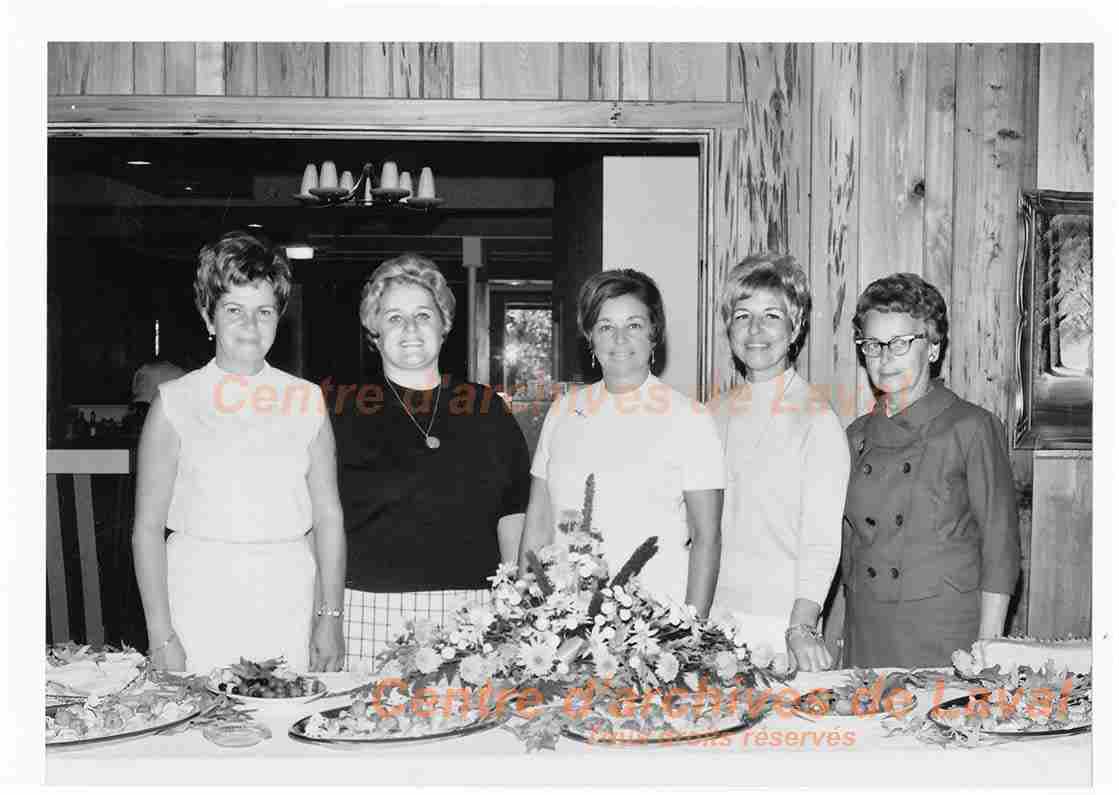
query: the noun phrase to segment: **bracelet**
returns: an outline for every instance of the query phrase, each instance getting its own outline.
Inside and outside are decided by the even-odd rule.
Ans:
[[[315,616],[322,617],[341,618],[343,615],[343,611],[341,608],[335,609],[328,609],[326,605],[324,604],[316,610]]]
[[[791,633],[796,632],[804,632],[819,643],[822,639],[821,633],[813,626],[806,624],[797,624],[791,626],[786,629],[785,634],[786,642],[787,642]]]
[[[154,653],[161,651],[171,644],[177,637],[176,633],[172,630],[170,634],[161,644],[156,647],[149,649],[149,656]]]

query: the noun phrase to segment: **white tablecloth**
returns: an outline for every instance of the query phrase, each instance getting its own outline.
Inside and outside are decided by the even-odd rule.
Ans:
[[[433,785],[492,784],[522,786],[664,785],[692,788],[733,785],[881,788],[1003,786],[1083,787],[1091,784],[1092,733],[1017,741],[975,749],[940,749],[907,736],[886,737],[878,716],[807,718],[772,713],[750,730],[716,743],[654,747],[598,747],[561,739],[554,750],[526,754],[517,738],[502,728],[448,741],[403,747],[372,745],[352,747],[313,745],[289,738],[288,729],[309,708],[271,707],[256,716],[272,730],[272,738],[252,747],[239,749],[216,747],[195,730],[176,735],[151,735],[127,741],[46,751],[47,784],[261,784]],[[790,685],[801,692],[842,681],[843,671],[800,675]],[[917,709],[927,712],[934,693],[920,690]],[[314,711],[347,703],[345,698],[316,701]],[[331,686],[343,685],[345,675],[335,675]],[[948,688],[945,699],[966,693]]]

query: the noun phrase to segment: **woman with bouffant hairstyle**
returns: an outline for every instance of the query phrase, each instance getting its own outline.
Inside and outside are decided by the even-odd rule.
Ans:
[[[455,298],[439,268],[430,260],[413,253],[386,260],[367,278],[358,311],[368,344],[380,355],[384,380],[362,386],[367,399],[346,400],[341,391],[331,406],[338,440],[339,483],[345,512],[348,547],[345,630],[348,670],[369,671],[376,654],[415,618],[441,623],[463,604],[486,604],[490,596],[488,580],[502,560],[513,561],[519,543],[528,491],[528,452],[524,437],[504,400],[490,387],[441,374],[439,356],[454,319]]]
[[[914,273],[895,273],[872,282],[859,297],[853,320],[856,345],[878,399],[872,411],[855,420],[847,430],[852,459],[843,529],[843,579],[846,594],[845,641],[847,664],[858,667],[948,666],[953,650],[970,648],[977,639],[1001,635],[1019,571],[1018,518],[1006,436],[1002,423],[988,411],[960,398],[935,377],[949,338],[947,306],[939,290]]]
[[[850,461],[842,427],[825,394],[809,385],[793,367],[809,331],[811,299],[805,274],[793,257],[774,253],[750,255],[730,271],[723,286],[719,310],[736,367],[746,375],[746,382],[710,403],[724,446],[728,482],[722,521],[723,552],[714,610],[732,615],[747,636],[787,654],[799,670],[822,670],[833,663],[818,629],[821,610],[837,568],[841,543],[840,530]]]
[[[317,386],[272,367],[266,361],[290,292],[291,271],[283,252],[246,233],[234,232],[201,249],[194,285],[195,303],[216,350],[206,366],[160,385],[145,421],[139,445],[133,545],[136,575],[144,608],[152,664],[158,668],[202,673],[240,660],[284,657],[294,670],[339,670],[343,656],[341,613],[345,540],[336,483],[333,436]],[[165,543],[164,527],[173,531]]]

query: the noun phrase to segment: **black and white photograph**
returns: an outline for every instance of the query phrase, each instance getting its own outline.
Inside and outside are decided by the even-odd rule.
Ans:
[[[10,146],[10,281],[12,372],[8,412],[12,485],[9,686],[31,701],[10,709],[27,782],[68,787],[203,785],[856,789],[1089,788],[1111,781],[1112,540],[1114,346],[1095,346],[1095,293],[1114,300],[1114,274],[1093,275],[1097,205],[1105,262],[1114,254],[1110,170],[1111,46],[1094,9],[954,9],[924,30],[903,9],[828,11],[785,8],[780,26],[749,24],[764,9],[613,6],[596,25],[594,7],[350,4],[327,8],[304,29],[278,5],[198,23],[110,18],[91,28],[40,17],[13,32],[9,82],[36,74],[9,108],[27,107],[27,162]],[[43,686],[44,739],[32,731]]]

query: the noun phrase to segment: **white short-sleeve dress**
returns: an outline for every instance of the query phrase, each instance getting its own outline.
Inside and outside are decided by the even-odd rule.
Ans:
[[[610,394],[602,381],[575,389],[554,401],[545,420],[530,471],[547,482],[555,522],[561,520],[565,511],[582,509],[587,475],[595,474],[594,526],[604,537],[604,551],[612,575],[648,536],[658,536],[658,552],[639,575],[645,586],[660,597],[682,605],[685,599],[690,538],[683,492],[724,488],[723,452],[714,423],[706,408],[650,374],[640,388],[624,394]]]
[[[248,377],[225,372],[212,359],[206,366],[160,386],[162,408],[180,438],[178,466],[168,515],[167,578],[172,626],[185,647],[187,671],[202,673],[235,662],[241,657],[257,660],[283,656],[295,670],[307,670],[316,568],[310,538],[312,511],[307,479],[310,463],[310,446],[326,417],[320,388],[266,364],[260,373]]]

